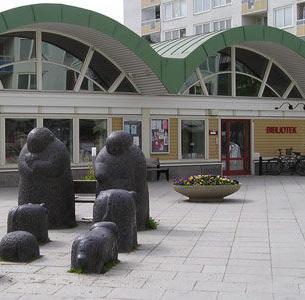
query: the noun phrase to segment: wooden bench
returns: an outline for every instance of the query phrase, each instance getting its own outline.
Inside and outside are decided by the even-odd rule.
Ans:
[[[160,162],[158,158],[156,159],[148,158],[150,159],[146,159],[147,168],[147,172],[153,171],[157,173],[157,181],[159,181],[160,177],[160,176],[162,173],[166,175],[166,178],[168,182],[169,180],[169,168],[167,167],[162,167],[160,166]]]

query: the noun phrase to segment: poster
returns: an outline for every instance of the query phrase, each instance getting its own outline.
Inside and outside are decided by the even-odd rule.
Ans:
[[[169,151],[168,138],[168,123],[168,119],[154,119],[152,120],[151,121],[151,152],[154,153],[168,153]]]

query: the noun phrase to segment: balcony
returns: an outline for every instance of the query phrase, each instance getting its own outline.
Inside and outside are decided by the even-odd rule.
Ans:
[[[143,22],[142,23],[142,35],[147,35],[153,33],[160,32],[161,30],[161,26],[160,19],[154,19],[156,20],[151,20]]]
[[[242,0],[242,13],[243,15],[248,14],[255,14],[259,13],[266,12],[268,7],[268,1],[266,0]]]
[[[296,35],[299,37],[304,37],[305,35],[305,19],[299,19],[301,20],[297,20],[297,31]]]
[[[141,0],[141,7],[142,9],[145,8],[153,6],[159,5],[161,4],[161,0]]]

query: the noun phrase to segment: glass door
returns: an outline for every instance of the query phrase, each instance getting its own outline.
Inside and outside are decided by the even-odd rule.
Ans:
[[[221,138],[222,158],[223,170],[225,175],[246,175],[250,174],[250,120],[222,120],[221,131]]]

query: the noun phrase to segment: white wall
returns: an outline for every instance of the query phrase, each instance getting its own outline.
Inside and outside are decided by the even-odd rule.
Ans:
[[[128,28],[132,30],[139,35],[141,35],[141,0],[124,0],[124,25],[128,27]]]

